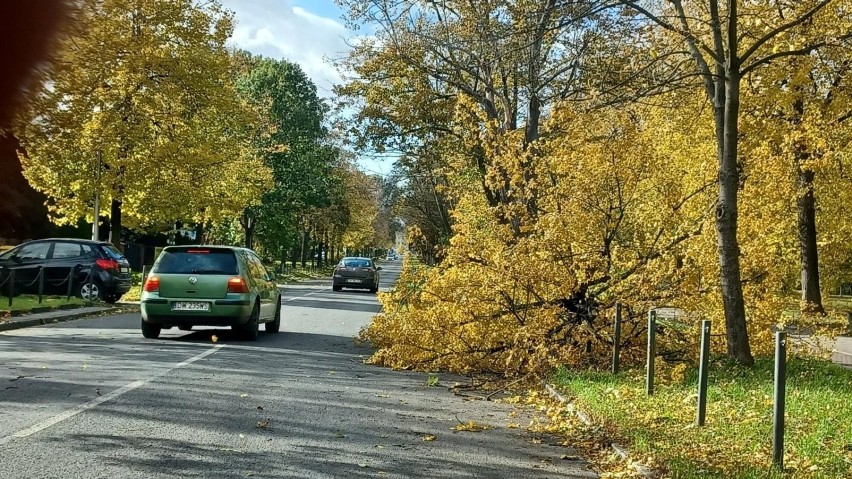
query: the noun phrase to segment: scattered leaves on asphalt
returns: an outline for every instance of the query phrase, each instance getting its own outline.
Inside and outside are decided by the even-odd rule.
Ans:
[[[466,422],[461,422],[452,428],[455,431],[459,432],[463,431],[468,432],[478,432],[494,428],[486,424],[478,423],[474,420],[470,420]]]
[[[217,343],[218,341],[218,337],[217,335],[213,335],[211,336],[211,340],[213,343]]]
[[[439,376],[435,375],[429,375],[429,376],[426,383],[427,387],[436,387],[438,386],[440,381]]]
[[[258,421],[256,425],[256,427],[262,429],[266,429],[269,427],[271,420],[269,419],[263,419],[265,420]]]
[[[242,393],[241,395],[240,393],[240,398],[246,398],[250,395],[246,393]]]
[[[388,398],[391,396],[384,394],[376,394],[376,397],[381,398]]]
[[[341,432],[340,431],[336,431],[335,433],[335,437],[338,438],[346,438],[347,436]]]
[[[430,434],[426,434],[420,437],[424,441],[429,442],[434,441],[438,438],[434,435]]]
[[[580,457],[576,455],[563,455],[562,454],[561,459],[571,461],[576,461],[580,460]]]
[[[264,410],[263,406],[259,405],[258,405],[256,409],[261,411]]]

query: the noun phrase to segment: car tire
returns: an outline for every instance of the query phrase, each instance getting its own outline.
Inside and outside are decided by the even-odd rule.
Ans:
[[[78,286],[77,291],[77,296],[85,300],[90,301],[97,300],[101,301],[105,300],[104,288],[99,281],[94,281],[90,283],[86,282]]]
[[[278,333],[280,329],[281,317],[281,298],[279,295],[278,300],[278,306],[275,313],[273,321],[266,323],[264,327],[266,333]]]
[[[341,286],[333,285],[332,290],[336,292],[338,292],[342,290],[342,288]]]
[[[370,293],[376,294],[378,291],[378,286],[375,286],[369,289]]]
[[[141,319],[141,328],[143,337],[149,339],[157,339],[160,334],[162,329],[160,325],[149,323]]]
[[[259,306],[256,304],[247,323],[237,328],[238,334],[242,340],[249,341],[256,341],[258,337],[259,327]]]
[[[181,325],[177,327],[179,328],[178,329],[182,331],[191,331],[192,329],[192,325]]]

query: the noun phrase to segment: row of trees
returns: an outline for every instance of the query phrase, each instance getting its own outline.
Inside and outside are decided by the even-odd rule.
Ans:
[[[28,183],[46,195],[51,220],[75,225],[80,217],[93,222],[93,204],[100,200],[102,216],[109,218],[109,238],[120,246],[124,228],[146,233],[172,230],[176,222],[195,225],[200,240],[239,243],[262,250],[267,257],[304,262],[324,248],[323,259],[343,248],[371,247],[377,239],[362,232],[361,217],[375,218],[380,208],[378,196],[352,194],[374,179],[364,176],[334,142],[327,128],[329,108],[317,94],[315,85],[294,62],[257,57],[225,46],[233,30],[234,17],[218,1],[168,0],[85,0],[71,4],[71,14],[50,62],[31,90],[14,132],[21,144],[20,157]]]
[[[418,209],[407,214],[423,252],[440,260],[440,267],[418,273],[386,303],[387,314],[376,320],[367,335],[383,348],[378,358],[399,366],[429,360],[457,369],[519,370],[606,354],[610,336],[602,316],[616,300],[629,302],[633,320],[653,305],[674,304],[697,316],[724,323],[727,355],[743,364],[753,363],[753,352],[769,349],[771,327],[781,321],[795,289],[802,287],[801,318],[827,312],[819,290],[849,280],[852,263],[852,226],[844,209],[852,199],[848,152],[851,108],[848,93],[852,23],[849,0],[771,1],[554,0],[418,1],[343,0],[352,21],[379,24],[378,33],[355,46],[344,66],[358,73],[339,92],[360,107],[358,136],[363,146],[400,152],[399,170]]]

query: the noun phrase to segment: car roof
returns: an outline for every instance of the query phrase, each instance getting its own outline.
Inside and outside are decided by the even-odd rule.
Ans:
[[[248,248],[236,246],[226,245],[210,245],[206,244],[202,245],[192,244],[194,245],[170,245],[165,247],[164,249],[189,248],[209,248],[224,249],[236,251],[248,251],[257,254],[256,252]]]
[[[111,243],[102,241],[95,241],[87,239],[75,238],[43,238],[41,239],[31,240],[20,244],[19,246],[29,244],[46,242],[55,241],[70,242],[86,244],[113,245]]]
[[[340,260],[351,260],[355,259],[360,260],[371,260],[371,258],[363,257],[345,257]]]

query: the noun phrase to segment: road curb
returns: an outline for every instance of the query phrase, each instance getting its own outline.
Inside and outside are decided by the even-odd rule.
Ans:
[[[551,384],[545,384],[545,389],[550,396],[565,406],[566,410],[573,413],[584,425],[591,426],[594,424],[589,415],[580,409],[563,395]],[[660,476],[659,472],[650,467],[636,461],[630,459],[629,449],[615,442],[610,445],[614,452],[624,460],[628,461],[636,472],[646,478],[655,478]]]
[[[46,318],[31,318],[21,317],[12,321],[0,322],[0,332],[8,331],[30,327],[58,323],[72,321],[89,317],[122,310],[123,308],[108,307],[97,311],[92,311],[77,313],[70,313],[65,316]]]

